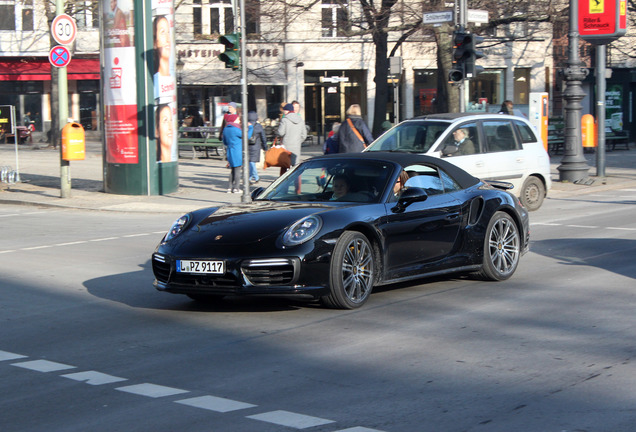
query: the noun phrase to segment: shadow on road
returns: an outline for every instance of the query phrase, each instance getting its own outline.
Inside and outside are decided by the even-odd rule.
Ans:
[[[559,264],[574,266],[587,266],[596,267],[628,277],[636,279],[636,266],[632,265],[636,255],[636,241],[632,240],[605,238],[592,239],[560,238],[532,242],[531,251],[541,255],[559,260]]]

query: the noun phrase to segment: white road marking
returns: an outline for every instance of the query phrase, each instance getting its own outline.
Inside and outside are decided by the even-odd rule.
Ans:
[[[23,368],[37,371],[42,372],[49,372],[58,371],[77,368],[73,366],[46,360],[35,360],[19,363],[14,363],[11,365]]]
[[[160,234],[165,234],[165,231],[160,231],[154,232],[132,234],[119,236],[85,240],[53,244],[28,247],[10,250],[4,250],[0,251],[0,254],[11,253],[21,251],[27,251],[43,249],[57,247],[61,247],[75,245],[85,244],[91,242],[97,242],[115,240],[145,236]]]
[[[0,351],[0,361],[13,360],[22,358],[26,358],[27,356],[22,355],[14,353],[4,351]]]
[[[342,430],[334,431],[335,432],[384,432],[384,431],[362,427],[352,427],[354,428],[350,428]]]
[[[549,223],[545,223],[538,222],[529,224],[532,226],[539,226],[562,227],[576,228],[591,229],[602,229],[613,230],[632,231],[636,231],[636,228],[624,227],[611,227],[591,226],[579,225],[569,224]]]
[[[327,424],[331,423],[335,423],[335,421],[309,416],[281,410],[269,412],[255,415],[247,416],[247,418],[258,420],[283,426],[291,427],[297,429],[303,429]]]
[[[254,407],[258,406],[252,404],[240,402],[228,399],[208,395],[208,396],[197,397],[188,399],[178,400],[174,402],[177,403],[190,406],[223,413]]]
[[[156,398],[175,395],[178,394],[187,393],[190,391],[186,390],[179,389],[148,383],[144,383],[142,384],[134,385],[116,388],[116,390],[129,393],[136,394],[149,397]]]
[[[335,423],[336,421],[280,410],[247,416],[247,418],[298,429],[304,429],[327,424]],[[217,412],[224,413],[256,407],[256,405],[224,398],[207,395],[199,397],[177,400],[176,403]],[[114,388],[120,391],[153,398],[157,398],[186,393],[190,391],[148,383],[140,384]],[[60,375],[62,377],[91,385],[100,385],[124,381],[128,379],[91,370],[87,371]],[[44,360],[34,360],[14,363],[10,365],[41,372],[52,372],[77,368],[75,366]],[[0,350],[0,361],[14,360],[29,357],[19,354]],[[385,432],[380,430],[357,426],[336,431],[334,432]]]
[[[77,381],[83,381],[90,385],[101,385],[124,381],[127,381],[127,379],[114,376],[95,371],[87,371],[85,372],[81,372],[70,374],[61,375],[63,377],[68,378]]]

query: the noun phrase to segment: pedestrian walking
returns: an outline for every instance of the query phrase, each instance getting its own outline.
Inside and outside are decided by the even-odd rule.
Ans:
[[[242,137],[241,117],[237,114],[228,114],[224,117],[227,123],[223,131],[223,142],[226,148],[227,161],[230,169],[229,184],[227,193],[242,193],[240,187],[241,167],[243,166]],[[254,128],[250,125],[248,127],[248,137],[251,137]]]
[[[373,137],[368,127],[362,118],[360,105],[356,104],[352,104],[346,111],[346,121],[342,123],[338,132],[339,153],[361,152],[369,144],[373,141]]]
[[[503,114],[514,115],[513,106],[513,102],[510,100],[505,100],[502,104],[500,109],[499,114]]]
[[[266,151],[267,149],[267,141],[265,132],[263,126],[258,121],[258,115],[255,111],[248,112],[248,120],[253,129],[252,135],[248,142],[249,152],[249,178],[250,184],[254,184],[258,182],[260,178],[257,171],[256,164],[261,160],[261,150]]]
[[[305,123],[299,114],[294,111],[294,106],[290,103],[283,106],[283,117],[279,125],[277,133],[280,138],[285,149],[291,152],[291,166],[296,165],[301,155],[301,146],[307,136],[307,131]]]

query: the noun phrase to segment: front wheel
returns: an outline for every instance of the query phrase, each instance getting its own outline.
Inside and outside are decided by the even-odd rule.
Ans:
[[[325,306],[341,309],[353,309],[361,307],[367,300],[372,291],[374,280],[374,256],[372,247],[369,241],[363,234],[353,231],[345,231],[337,242],[332,255],[330,269],[330,287],[331,293],[321,299]]]
[[[531,175],[524,183],[521,190],[520,200],[524,207],[531,211],[537,210],[542,204],[546,193],[544,183],[538,178]]]
[[[520,245],[521,241],[518,228],[511,216],[504,212],[498,211],[492,218],[489,223],[484,241],[484,256],[480,276],[485,279],[495,281],[505,280],[511,277],[517,268],[520,256]]]

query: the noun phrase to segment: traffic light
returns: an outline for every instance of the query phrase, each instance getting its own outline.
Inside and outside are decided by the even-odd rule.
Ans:
[[[464,45],[467,55],[465,62],[465,75],[466,79],[470,79],[475,77],[480,73],[484,71],[484,67],[476,65],[476,60],[484,57],[484,53],[481,51],[476,49],[476,47],[479,43],[483,42],[484,38],[483,37],[471,34],[466,40]]]
[[[461,28],[453,32],[453,53],[452,60],[453,66],[449,73],[449,82],[454,83],[460,83],[466,76],[466,67],[465,63],[468,58],[468,53],[466,50],[466,44],[471,35],[466,32],[463,28]]]
[[[225,46],[225,51],[218,56],[219,59],[225,63],[225,68],[239,69],[240,63],[240,57],[239,53],[240,45],[240,41],[241,33],[233,33],[221,36],[217,41]]]

